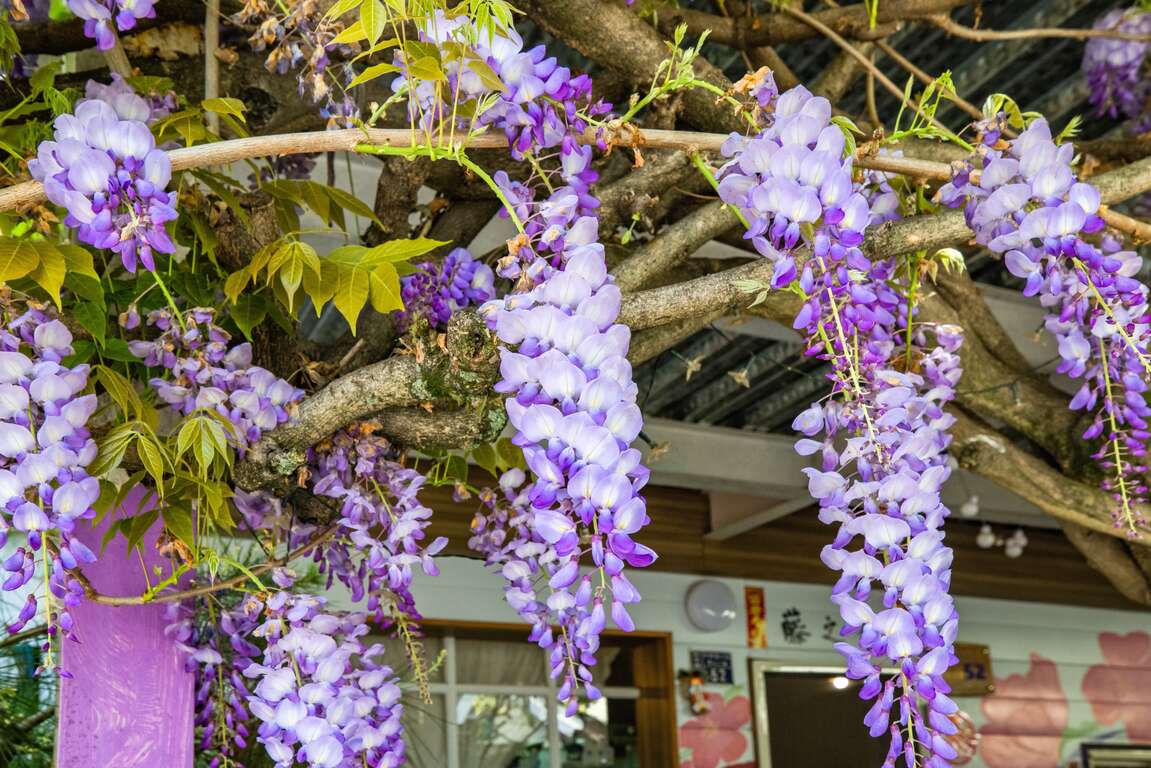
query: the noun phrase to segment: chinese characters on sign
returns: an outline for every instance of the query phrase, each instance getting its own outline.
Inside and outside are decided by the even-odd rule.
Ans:
[[[805,643],[810,635],[798,609],[793,606],[783,613],[781,624],[781,630],[785,641],[791,644],[801,645]]]
[[[762,649],[768,647],[766,612],[766,602],[763,588],[745,586],[745,604],[747,635],[747,644],[748,648]]]

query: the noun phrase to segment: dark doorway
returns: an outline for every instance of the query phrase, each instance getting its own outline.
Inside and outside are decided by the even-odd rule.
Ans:
[[[759,765],[765,768],[876,768],[882,765],[888,749],[887,739],[872,739],[862,721],[873,703],[859,699],[860,684],[841,676],[841,670],[801,669],[760,664],[751,667],[755,679],[754,694],[756,698],[756,740]]]

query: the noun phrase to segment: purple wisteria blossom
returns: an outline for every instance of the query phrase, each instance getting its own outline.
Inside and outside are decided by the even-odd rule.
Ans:
[[[432,557],[448,544],[444,536],[425,543],[432,511],[417,498],[426,478],[420,473],[399,463],[399,453],[384,437],[373,434],[377,425],[357,422],[308,451],[313,494],[338,501],[338,534],[330,543],[316,550],[315,559],[327,576],[329,587],[336,579],[347,586],[355,603],[363,602],[375,621],[386,626],[397,620],[420,620],[410,589],[416,568],[433,577],[439,573]]]
[[[884,219],[890,211],[872,212],[863,191],[852,182],[852,158],[845,155],[842,129],[831,124],[831,104],[798,86],[780,96],[764,130],[756,137],[731,136],[723,151],[731,159],[720,172],[719,192],[724,201],[738,207],[750,223],[746,236],[775,266],[772,287],[795,289],[805,300],[793,326],[807,337],[808,353],[832,362],[832,396],[801,412],[792,426],[805,437],[796,444],[801,455],[820,455],[819,466],[806,469],[811,496],[819,501],[821,521],[838,527],[835,542],[824,549],[823,562],[842,574],[832,593],[844,621],[843,636],[856,638],[835,647],[847,659],[847,676],[864,681],[860,696],[876,701],[865,719],[873,736],[891,735],[886,766],[945,766],[956,753],[943,737],[956,729],[945,716],[955,711],[942,675],[953,662],[957,617],[949,594],[951,556],[941,529],[948,512],[939,495],[950,472],[945,453],[952,418],[943,412],[961,372],[955,352],[962,340],[958,328],[918,326],[914,334],[905,333],[912,311],[906,297],[906,280],[894,260],[872,261],[860,249],[867,225]],[[896,666],[900,673],[882,682],[882,666]]]
[[[125,268],[134,273],[139,263],[149,270],[155,270],[154,253],[175,253],[175,246],[164,225],[177,217],[171,193],[165,190],[171,178],[171,165],[166,153],[157,148],[147,124],[136,118],[121,119],[118,108],[137,114],[141,105],[129,99],[115,98],[109,103],[102,96],[79,103],[74,114],[56,117],[54,140],[40,143],[37,158],[28,162],[31,175],[44,183],[46,195],[53,202],[68,209],[64,224],[75,230],[80,241],[118,253]]]
[[[1145,472],[1151,410],[1145,400],[1151,357],[1148,352],[1149,328],[1148,289],[1138,278],[1143,259],[1104,231],[1099,192],[1089,184],[1077,180],[1071,165],[1075,150],[1071,144],[1056,145],[1046,120],[1037,119],[1004,149],[999,149],[1003,115],[980,125],[983,140],[975,156],[940,193],[945,204],[962,205],[977,242],[1002,255],[1008,271],[1024,281],[1024,295],[1037,296],[1049,313],[1044,325],[1057,338],[1060,361],[1056,371],[1083,381],[1070,406],[1093,414],[1084,440],[1105,439],[1094,456],[1107,473],[1103,485],[1116,501],[1115,524],[1133,533],[1145,520],[1138,504],[1148,499]]]
[[[216,708],[210,686],[198,686],[199,718],[210,723],[204,733],[211,734],[221,723],[241,749],[251,736],[244,722],[250,713],[258,724],[255,736],[277,768],[303,765],[315,768],[396,768],[404,763],[401,717],[403,710],[397,675],[382,660],[384,646],[361,641],[372,631],[364,614],[339,614],[328,611],[323,598],[279,592],[263,599],[252,595],[224,614],[218,626],[205,635],[187,615],[175,614],[169,629],[189,653],[189,664],[199,666],[202,680],[220,682],[220,668],[228,656],[233,668],[228,675],[223,712]],[[222,765],[224,758],[218,754],[211,765]],[[209,748],[210,738],[200,744]]]
[[[1151,96],[1151,82],[1145,70],[1146,57],[1151,48],[1149,42],[1098,37],[1087,40],[1082,67],[1090,88],[1089,100],[1097,108],[1098,114],[1119,117],[1136,118],[1133,132],[1140,133],[1151,127],[1151,105],[1147,102]],[[1151,35],[1151,12],[1134,7],[1127,9],[1113,9],[1097,20],[1093,27],[1137,35]]]
[[[494,275],[490,267],[477,260],[465,248],[455,248],[439,263],[427,261],[417,265],[418,271],[401,279],[401,291],[404,308],[397,316],[397,324],[401,331],[406,330],[417,317],[423,318],[431,328],[444,330],[452,315],[468,307],[483,303],[495,297]]]
[[[155,18],[155,0],[67,0],[67,6],[76,17],[84,21],[84,32],[86,36],[95,40],[98,50],[105,51],[111,49],[115,44],[116,30],[125,31],[132,30],[140,19]]]
[[[35,307],[8,321],[0,336],[0,548],[13,528],[27,536],[26,545],[17,548],[3,563],[2,590],[16,590],[31,582],[41,564],[48,570],[39,574],[47,588],[41,597],[31,591],[15,622],[6,629],[15,634],[41,610],[46,621],[50,638],[73,635],[70,611],[85,596],[81,583],[69,572],[79,565],[95,562],[97,556],[73,535],[77,525],[95,516],[93,506],[100,494],[100,485],[83,470],[95,457],[97,448],[86,426],[98,403],[94,394],[82,395],[88,384],[88,365],[66,366],[61,362],[72,353],[72,334],[49,310]]]
[[[85,98],[78,103],[88,100],[103,101],[113,108],[120,120],[140,121],[149,125],[165,117],[177,108],[176,98],[172,92],[146,97],[140,95],[117,73],[111,73],[111,84],[103,84],[90,79],[85,86]]]
[[[517,280],[518,292],[483,308],[503,344],[500,391],[509,395],[506,409],[532,475],[521,492],[529,510],[525,525],[509,527],[502,547],[482,550],[491,565],[501,568],[508,602],[532,625],[531,639],[550,651],[551,675],[561,680],[560,697],[574,713],[580,688],[598,698],[590,670],[608,614],[620,629],[635,628],[626,606],[640,599],[624,572],[625,566],[642,567],[654,561],[655,553],[632,538],[649,521],[640,491],[649,476],[637,450],[629,447],[642,427],[630,365],[626,359],[630,332],[616,321],[621,295],[608,276],[594,212],[599,204],[589,188],[597,176],[592,166],[592,148],[577,141],[593,116],[607,114],[608,105],[591,101],[591,80],[585,75],[574,75],[539,47],[527,51],[514,29],[479,35],[466,18],[439,13],[425,31],[425,38],[435,43],[479,41],[474,52],[506,85],[498,94],[464,60],[446,64],[449,88],[400,76],[392,87],[408,94],[412,120],[429,132],[450,121],[453,110],[438,94],[459,92],[461,102],[478,103],[489,94],[494,99],[476,122],[505,132],[516,158],[552,156],[525,181],[514,181],[503,171],[494,177],[521,231],[498,266],[500,276]],[[579,572],[588,560],[599,576]]]
[[[216,412],[234,428],[233,441],[241,452],[260,439],[263,433],[291,420],[304,393],[265,369],[251,364],[252,345],[245,343],[229,348],[230,334],[214,324],[214,309],[196,308],[183,313],[182,326],[169,310],[155,310],[148,314],[147,325],[162,333],[154,340],[137,340],[129,343],[130,350],[150,367],[163,367],[171,378],[152,378],[150,382],[160,399],[181,415],[187,415],[201,409]],[[127,326],[140,322],[130,314],[123,321]]]

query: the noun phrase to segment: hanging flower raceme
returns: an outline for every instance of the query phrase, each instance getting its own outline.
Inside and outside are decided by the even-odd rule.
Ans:
[[[1039,118],[1009,144],[1000,140],[1003,116],[982,125],[983,142],[977,155],[942,192],[942,200],[952,205],[962,205],[977,242],[1002,255],[1008,271],[1024,281],[1024,295],[1037,296],[1049,312],[1044,325],[1057,338],[1060,360],[1056,371],[1083,381],[1070,406],[1094,414],[1084,440],[1105,439],[1095,456],[1107,474],[1103,486],[1116,500],[1115,526],[1126,527],[1131,535],[1145,520],[1137,505],[1148,498],[1145,480],[1151,411],[1145,401],[1151,358],[1148,351],[1148,289],[1137,277],[1142,268],[1142,259],[1104,231],[1098,190],[1077,180],[1071,165],[1075,148],[1070,144],[1056,145],[1046,121]]]
[[[943,545],[941,527],[947,512],[939,493],[950,472],[944,452],[952,419],[943,412],[959,376],[957,328],[906,330],[910,312],[895,261],[872,262],[860,249],[866,226],[887,216],[886,210],[873,215],[863,191],[886,195],[882,179],[868,179],[874,189],[861,191],[852,181],[852,164],[841,129],[831,123],[831,104],[798,86],[779,97],[760,136],[733,136],[723,149],[731,159],[720,172],[719,192],[724,201],[738,207],[749,222],[748,236],[758,251],[776,264],[772,286],[796,288],[805,301],[793,325],[807,338],[808,353],[832,362],[832,396],[802,412],[792,426],[805,436],[796,446],[801,455],[820,455],[820,467],[807,469],[810,494],[819,501],[821,521],[839,526],[834,543],[824,549],[823,562],[842,574],[832,594],[844,621],[843,634],[856,640],[836,645],[848,662],[847,676],[864,681],[860,696],[876,700],[866,719],[872,735],[891,734],[887,765],[917,766],[916,747],[926,754],[928,766],[941,766],[956,753],[942,737],[955,729],[945,717],[955,710],[942,675],[952,662],[957,617],[949,595],[951,551]],[[883,683],[880,669],[895,665],[900,672]],[[893,723],[892,710],[898,700],[899,710]]]
[[[527,51],[514,29],[479,35],[465,17],[438,14],[423,36],[434,43],[479,41],[474,54],[506,87],[497,94],[468,61],[446,62],[447,86],[401,76],[392,87],[409,95],[413,121],[426,131],[444,131],[455,113],[441,94],[458,95],[462,104],[494,98],[476,123],[505,131],[516,158],[532,155],[534,171],[529,180],[513,181],[502,171],[494,177],[521,232],[496,270],[502,277],[518,280],[519,292],[484,307],[490,323],[504,344],[500,391],[510,395],[506,408],[533,477],[523,494],[530,502],[530,524],[507,531],[513,538],[501,553],[489,553],[489,562],[502,568],[508,601],[533,626],[530,638],[551,651],[552,676],[563,679],[559,695],[574,712],[580,686],[596,697],[591,671],[608,612],[621,629],[634,628],[626,607],[640,597],[623,572],[625,566],[642,567],[656,559],[652,551],[632,538],[648,520],[639,492],[648,477],[638,451],[629,447],[642,426],[627,354],[629,331],[616,323],[621,294],[608,277],[594,213],[599,203],[589,190],[597,175],[591,165],[593,150],[577,141],[593,117],[608,112],[608,105],[591,101],[591,79],[560,66],[540,47]],[[556,165],[540,160],[551,149],[558,149]],[[580,575],[580,564],[590,564],[600,576]],[[537,594],[536,578],[546,579],[547,587]],[[538,187],[548,188],[547,198],[538,199]]]
[[[173,612],[170,633],[190,652],[189,665],[199,665],[200,675],[197,698],[202,748],[217,750],[211,765],[233,764],[235,748],[243,749],[251,737],[245,722],[252,716],[258,722],[255,737],[278,768],[302,765],[318,768],[394,768],[404,763],[401,718],[403,709],[397,675],[382,661],[383,645],[366,645],[361,639],[372,632],[364,614],[340,614],[328,611],[322,598],[278,592],[267,597],[247,596],[237,606],[225,611],[216,627],[198,627],[186,613]],[[219,733],[227,737],[223,742],[212,737]],[[225,692],[220,703],[215,703],[220,690]]]
[[[1117,117],[1138,118],[1133,131],[1139,133],[1151,128],[1151,83],[1145,71],[1147,55],[1151,50],[1151,42],[1099,37],[1087,40],[1082,67],[1090,89],[1089,100],[1097,109],[1099,114]],[[1126,9],[1114,9],[1102,16],[1093,26],[1097,29],[1109,30],[1135,35],[1151,35],[1151,13],[1138,7]]]
[[[129,343],[130,350],[150,367],[163,367],[172,378],[153,378],[150,382],[161,399],[177,412],[186,416],[198,410],[208,410],[217,413],[233,427],[234,441],[241,452],[259,439],[263,433],[291,420],[304,393],[260,366],[253,366],[251,344],[245,343],[229,348],[230,334],[214,324],[214,309],[196,308],[184,313],[178,321],[169,310],[155,310],[148,314],[147,325],[160,331],[161,335],[153,340],[137,340]],[[133,309],[120,321],[128,328],[134,327],[140,322]]]
[[[171,178],[171,165],[166,153],[156,148],[149,126],[134,116],[140,106],[131,100],[115,99],[108,103],[100,97],[80,102],[73,115],[56,117],[54,140],[40,143],[37,158],[28,162],[31,175],[43,182],[48,199],[67,209],[65,224],[76,231],[80,241],[118,253],[126,270],[134,273],[139,263],[149,270],[155,270],[154,253],[175,253],[175,245],[163,225],[177,217],[171,194],[165,190]],[[117,110],[123,109],[134,117],[123,120]]]
[[[2,590],[9,591],[22,588],[36,576],[39,562],[47,571],[41,573],[46,588],[42,598],[31,592],[9,631],[17,632],[42,609],[51,638],[61,632],[71,637],[72,623],[69,612],[84,596],[83,586],[68,571],[97,559],[90,549],[73,536],[77,526],[95,516],[93,505],[101,493],[98,481],[83,470],[95,457],[97,448],[86,426],[97,405],[95,394],[81,395],[88,385],[88,365],[66,366],[61,362],[72,353],[72,333],[47,309],[33,308],[9,321],[0,333],[0,505],[0,548],[13,528],[26,535],[26,541],[3,561]]]
[[[397,325],[401,331],[408,329],[417,317],[422,318],[432,329],[445,330],[452,315],[468,307],[483,303],[495,297],[494,275],[488,266],[473,258],[467,249],[455,248],[439,264],[429,261],[418,264],[417,271],[401,279],[401,293],[405,309],[397,315]]]
[[[448,544],[444,536],[424,544],[432,513],[416,496],[426,479],[422,474],[397,462],[400,454],[384,437],[373,434],[379,425],[360,423],[351,425],[308,451],[313,494],[339,501],[337,537],[317,550],[314,558],[328,575],[329,585],[337,579],[348,587],[355,602],[363,601],[376,622],[383,624],[420,619],[410,588],[416,566],[428,575],[439,575],[433,557]]]
[[[155,18],[155,0],[67,0],[67,6],[76,17],[84,21],[84,32],[86,36],[95,40],[99,50],[104,51],[111,49],[115,45],[116,39],[115,30],[126,31],[134,29],[139,20]]]

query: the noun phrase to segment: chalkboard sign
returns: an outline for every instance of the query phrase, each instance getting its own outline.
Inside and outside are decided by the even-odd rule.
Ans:
[[[693,669],[702,677],[705,684],[716,685],[730,685],[734,683],[732,654],[725,652],[700,651],[691,651],[690,656]]]

